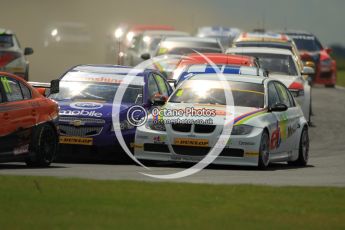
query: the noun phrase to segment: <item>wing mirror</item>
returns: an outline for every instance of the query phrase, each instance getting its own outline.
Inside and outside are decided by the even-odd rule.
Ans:
[[[158,94],[156,94],[155,96],[154,94],[152,101],[154,106],[155,105],[160,106],[165,104],[166,103],[168,98],[166,96]]]
[[[304,66],[302,71],[301,74],[304,75],[311,75],[315,74],[315,72],[314,68],[308,66]]]
[[[287,105],[286,105],[282,103],[278,103],[274,105],[270,108],[269,109],[270,112],[283,112],[288,110],[288,109]]]
[[[30,47],[26,47],[24,50],[24,55],[30,55],[34,53],[33,49]]]
[[[52,80],[50,84],[50,94],[54,94],[59,93],[59,86],[60,80],[58,79],[54,80]]]
[[[141,59],[146,60],[150,59],[151,57],[152,56],[148,53],[145,53],[141,55]]]

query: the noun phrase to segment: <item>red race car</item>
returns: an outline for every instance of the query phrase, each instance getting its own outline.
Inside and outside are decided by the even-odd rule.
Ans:
[[[336,67],[336,61],[330,56],[331,50],[330,48],[324,48],[315,35],[307,32],[288,31],[284,33],[289,36],[292,40],[293,39],[300,53],[301,58],[306,65],[310,66],[315,68],[315,76],[313,76],[312,83],[323,84],[327,87],[334,87],[336,83],[337,74]]]
[[[217,65],[233,65],[244,66],[259,67],[259,64],[257,59],[253,57],[238,55],[225,54],[217,53],[205,53],[201,55],[196,53],[192,53],[182,58],[176,66],[176,68],[172,76],[172,79],[178,80],[177,79],[182,71],[183,72],[185,68],[191,65],[198,64],[209,64],[209,62],[212,62]]]
[[[17,161],[24,161],[31,166],[49,166],[51,162],[55,159],[58,149],[58,130],[56,126],[59,112],[58,104],[42,95],[34,88],[21,78],[9,73],[0,72],[0,162]],[[52,81],[51,92],[58,92],[58,81]]]

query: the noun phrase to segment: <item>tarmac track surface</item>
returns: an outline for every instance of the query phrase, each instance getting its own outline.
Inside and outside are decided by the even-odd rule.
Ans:
[[[329,89],[321,87],[314,87],[312,92],[313,96],[313,111],[314,115],[312,118],[313,125],[309,129],[311,144],[310,142],[310,158],[308,166],[303,168],[291,167],[284,163],[278,164],[274,164],[266,171],[261,171],[251,167],[211,166],[198,173],[191,176],[173,181],[178,182],[204,183],[221,184],[254,184],[279,186],[284,185],[325,186],[345,186],[345,90],[340,88],[333,89]],[[83,178],[105,180],[129,180],[152,181],[161,181],[163,180],[153,179],[143,175],[139,172],[150,172],[143,168],[135,165],[129,162],[123,163],[113,160],[106,161],[77,159],[66,159],[61,163],[55,163],[49,168],[28,168],[22,163],[6,163],[0,164],[0,175],[22,175],[49,176],[69,178]],[[160,174],[164,174],[181,171],[190,165],[186,164],[162,164],[150,165],[151,173]]]

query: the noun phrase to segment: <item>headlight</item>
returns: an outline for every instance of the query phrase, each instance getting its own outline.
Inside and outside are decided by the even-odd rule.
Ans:
[[[148,128],[153,130],[162,131],[166,131],[165,125],[163,121],[160,121],[156,122],[151,119],[150,118],[146,124],[146,128]]]
[[[250,133],[252,131],[253,127],[248,125],[236,125],[238,126],[233,126],[233,128],[231,134],[232,135],[246,135]]]

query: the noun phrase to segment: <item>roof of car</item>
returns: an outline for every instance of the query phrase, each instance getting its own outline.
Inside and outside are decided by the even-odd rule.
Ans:
[[[196,53],[192,53],[181,59],[181,64],[198,63],[203,61],[206,62],[209,60],[215,63],[216,64],[231,64],[246,65],[250,65],[255,63],[255,59],[254,57],[238,55],[227,54],[217,53],[203,53],[203,55],[198,54]]]
[[[174,35],[187,36],[191,35],[188,33],[183,31],[167,30],[148,30],[143,32],[144,35],[158,35],[169,36]]]
[[[235,47],[233,48],[228,48],[226,52],[227,53],[231,54],[248,53],[264,53],[277,54],[288,55],[292,55],[292,53],[290,50],[286,49],[275,48],[259,47]]]
[[[289,39],[285,34],[268,32],[260,33],[262,32],[243,32],[245,33],[241,33],[239,37],[234,41],[234,43],[239,42],[244,42],[249,41],[247,42],[257,41],[276,42],[288,42],[289,40]]]
[[[167,37],[163,40],[165,41],[169,41],[186,42],[201,42],[216,43],[218,42],[216,38],[203,38],[197,37],[190,36],[186,37]]]
[[[313,34],[307,31],[297,30],[286,30],[284,31],[280,31],[280,33],[283,33],[289,35],[289,34],[304,35],[313,35]]]
[[[0,35],[3,34],[8,34],[9,35],[14,33],[10,30],[4,28],[0,28]]]
[[[229,81],[246,82],[250,83],[263,84],[264,80],[268,79],[265,77],[258,76],[244,75],[228,74],[224,74],[222,75],[225,79],[223,80]],[[213,80],[218,81],[218,80],[222,81],[223,79],[218,77],[218,75],[213,73],[209,74],[196,74],[187,80]]]
[[[94,73],[107,74],[118,74],[122,75],[127,74],[132,74],[138,76],[143,76],[144,69],[136,69],[132,67],[128,66],[114,65],[79,65],[69,70],[72,71],[77,71]]]

